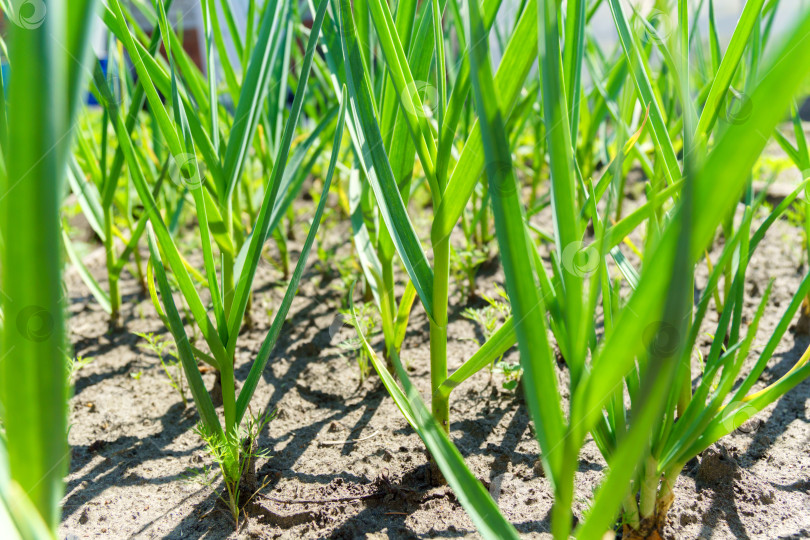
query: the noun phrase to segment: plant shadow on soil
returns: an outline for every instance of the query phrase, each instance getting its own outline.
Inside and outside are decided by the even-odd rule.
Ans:
[[[340,348],[329,331],[345,296],[336,279],[322,275],[313,268],[314,255],[253,400],[252,413],[277,409],[277,415],[261,433],[258,446],[271,454],[256,467],[262,495],[255,496],[238,531],[218,502],[223,487],[218,479],[206,485],[199,472],[212,464],[193,428],[198,420],[192,405],[185,409],[176,391],[169,386],[157,359],[139,346],[141,340],[131,332],[166,333],[148,298],[140,296],[140,285],[126,273],[120,285],[125,296],[122,330],[108,333],[106,315],[94,304],[76,275],[68,274],[71,339],[76,353],[93,360],[77,373],[70,411],[72,455],[60,536],[120,538],[385,538],[477,537],[474,527],[449,487],[431,484],[424,446],[402,417],[374,374],[361,384],[354,355]],[[768,538],[810,536],[808,404],[810,385],[807,381],[688,466],[676,483],[676,498],[665,533],[672,538]],[[484,370],[458,388],[451,396],[451,437],[470,466],[523,537],[548,537],[552,494],[537,462],[538,449],[522,395],[502,390],[499,377]],[[756,349],[774,327],[801,276],[796,270],[800,258],[788,247],[774,242],[759,248],[749,280],[759,284],[776,277],[772,303],[762,324]],[[278,271],[264,263],[257,274],[252,327],[241,331],[236,360],[236,380],[244,381],[284,289]],[[423,311],[416,306],[402,352],[412,378],[424,396],[429,394],[428,320]],[[459,294],[452,296],[448,351],[451,371],[472,354],[483,337],[480,326],[460,316],[468,301]],[[582,451],[576,479],[575,514],[581,518],[606,465],[590,438]],[[784,375],[810,343],[808,338],[788,333],[757,388]],[[476,280],[481,291],[493,297],[504,276],[497,264],[484,267]],[[338,227],[328,238],[344,254],[352,250],[348,234]],[[99,280],[104,276],[103,256],[86,261]],[[557,377],[566,400],[567,371],[560,362]],[[213,373],[202,376],[209,390],[214,384]],[[506,354],[507,361],[518,361],[515,348]]]

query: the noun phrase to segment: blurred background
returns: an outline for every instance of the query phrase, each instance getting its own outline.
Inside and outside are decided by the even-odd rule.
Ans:
[[[174,0],[169,11],[169,19],[183,37],[184,46],[197,65],[203,68],[204,35],[201,9],[199,0]],[[627,11],[634,9],[650,18],[654,18],[664,25],[665,31],[671,32],[677,22],[675,12],[676,2],[672,0],[625,0]],[[727,45],[746,0],[714,0],[715,19],[718,27],[721,46]],[[599,43],[605,47],[618,46],[616,30],[607,3],[603,1],[590,23],[593,34]],[[810,6],[810,0],[790,0],[779,4],[774,23],[776,36],[788,28],[798,13]],[[153,26],[153,8],[150,0],[139,0],[131,3],[135,16],[142,28],[151,33]],[[504,4],[498,14],[498,24],[504,38],[521,4],[521,0],[504,0]],[[92,46],[98,58],[103,59],[107,57],[108,37],[106,29],[99,22],[92,40]],[[235,16],[236,25],[240,32],[244,32],[247,19],[248,0],[221,0],[229,3]],[[698,22],[703,36],[708,34],[708,10],[709,0],[704,0]],[[232,39],[227,39],[227,28],[223,28],[226,35],[226,43],[232,65],[239,65]],[[499,42],[493,34],[491,46],[495,60],[500,57]],[[7,23],[0,12],[0,33],[4,34]],[[307,11],[307,0],[300,0],[299,8],[302,13]],[[218,11],[222,21],[225,15],[219,2]],[[3,76],[7,78],[7,68],[3,63]],[[810,116],[810,107],[805,107],[808,116]],[[44,0],[29,0],[29,2],[40,2]]]

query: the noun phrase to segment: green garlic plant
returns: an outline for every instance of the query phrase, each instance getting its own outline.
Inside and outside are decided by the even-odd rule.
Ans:
[[[129,32],[120,6],[113,3],[113,13],[122,41],[132,54],[140,54],[143,84],[153,114],[170,151],[181,164],[179,171],[193,197],[203,251],[204,277],[214,316],[212,321],[167,225],[143,173],[124,120],[103,81],[96,77],[112,119],[135,187],[148,215],[147,227],[150,261],[147,271],[147,283],[157,311],[173,336],[201,422],[206,442],[217,456],[226,487],[228,506],[237,525],[243,500],[238,490],[253,440],[245,443],[242,422],[294,298],[325,207],[343,131],[345,98],[337,115],[331,160],[323,184],[323,194],[312,216],[312,223],[281,305],[276,310],[273,322],[252,364],[249,375],[237,397],[233,363],[237,342],[262,251],[283,197],[290,195],[285,180],[291,178],[288,168],[293,164],[290,149],[307,90],[307,82],[327,4],[319,6],[308,42],[294,101],[275,154],[274,163],[243,259],[236,267],[240,269],[232,299],[228,300],[228,273],[234,269],[221,243],[216,241],[222,263],[218,269],[212,244],[222,224],[215,200],[227,206],[240,165],[230,159],[244,160],[249,147],[247,133],[256,128],[246,125],[256,121],[253,111],[263,107],[266,91],[264,78],[268,52],[278,38],[272,34],[278,23],[278,11],[287,9],[286,1],[281,0],[266,5],[259,36],[260,45],[254,48],[249,61],[236,114],[239,119],[230,136],[241,150],[241,157],[231,158],[231,151],[226,152],[224,162],[213,161],[218,170],[232,171],[223,177],[202,174],[197,150],[205,156],[207,150],[196,145],[207,138],[193,122],[186,88],[175,69],[175,52],[162,1],[156,3],[160,26],[170,65],[171,116],[158,97],[157,90],[145,66],[149,65],[139,44]],[[205,352],[191,345],[173,296],[167,270],[172,272],[184,300],[209,349]],[[224,422],[220,421],[197,366],[198,359],[210,364],[220,372]]]
[[[495,96],[483,38],[472,53],[477,106],[488,136],[486,151],[497,233],[515,320],[526,394],[537,431],[543,465],[556,493],[551,526],[555,538],[567,538],[572,531],[573,484],[579,450],[589,432],[608,463],[608,470],[587,514],[573,532],[579,538],[601,538],[620,512],[627,536],[652,537],[661,533],[673,496],[672,485],[686,462],[810,375],[807,353],[778,381],[759,391],[751,392],[807,292],[807,276],[751,369],[743,369],[770,293],[768,288],[746,332],[742,328],[743,285],[750,256],[790,201],[776,208],[756,231],[751,223],[765,196],[751,197],[750,172],[768,140],[760,134],[773,132],[810,67],[797,50],[810,29],[810,12],[805,14],[761,68],[759,55],[765,42],[760,32],[762,2],[747,3],[730,43],[715,72],[700,114],[692,108],[687,1],[678,2],[678,29],[671,50],[648,20],[641,27],[659,39],[646,41],[633,31],[619,1],[608,0],[626,60],[630,65],[636,98],[649,112],[651,161],[661,176],[647,184],[647,202],[619,222],[610,222],[625,145],[619,130],[614,174],[605,173],[596,185],[581,180],[572,142],[579,133],[566,88],[578,103],[581,88],[564,82],[578,62],[562,63],[561,43],[572,47],[572,40],[561,41],[557,9],[548,5],[539,16],[543,108],[549,157],[554,233],[551,278],[538,254],[524,218],[525,213],[503,124],[505,114]],[[721,274],[730,277],[721,316],[701,372],[694,373],[691,360],[700,328]],[[666,114],[650,78],[652,45],[668,58],[679,107]],[[743,71],[750,107],[745,116],[722,116],[724,99],[747,50],[749,68]],[[694,304],[695,271],[719,226],[726,242],[699,301]],[[555,360],[545,330],[550,327],[558,344],[566,344],[563,355],[570,374],[570,407],[564,414],[554,371]],[[642,224],[647,225],[640,272],[616,247]],[[615,267],[632,292],[625,299],[612,281]],[[482,35],[481,22],[471,4],[470,33]],[[568,17],[584,17],[584,4],[571,3]],[[670,133],[681,134],[682,159],[678,159]],[[586,245],[584,234],[590,220],[594,239]],[[602,320],[591,317],[601,303]],[[734,217],[740,203],[743,217]],[[805,189],[802,183],[790,199]]]

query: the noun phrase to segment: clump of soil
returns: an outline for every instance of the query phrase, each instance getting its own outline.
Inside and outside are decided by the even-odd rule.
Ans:
[[[729,481],[739,480],[741,477],[740,467],[735,460],[722,451],[717,452],[713,447],[703,452],[702,458],[699,463],[696,476],[698,483],[715,488],[721,488],[727,485]]]

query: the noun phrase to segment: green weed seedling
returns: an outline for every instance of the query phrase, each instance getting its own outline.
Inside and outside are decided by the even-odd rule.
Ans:
[[[183,369],[171,338],[156,336],[152,333],[143,333],[135,332],[134,334],[142,338],[145,342],[138,345],[146,351],[150,352],[160,360],[161,366],[169,382],[169,384],[180,396],[185,408],[188,404],[183,387]],[[140,372],[133,378],[140,379]],[[171,357],[174,360],[166,360]]]

